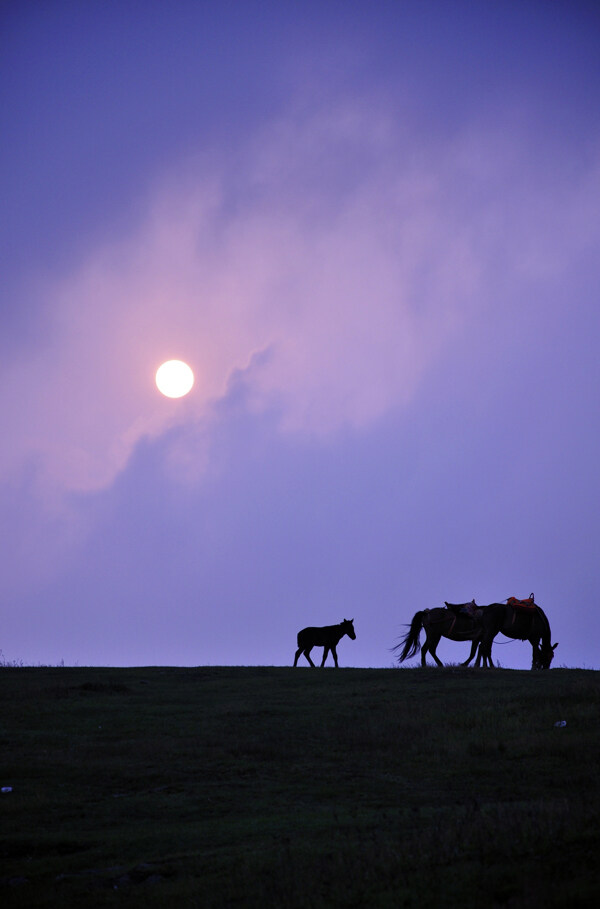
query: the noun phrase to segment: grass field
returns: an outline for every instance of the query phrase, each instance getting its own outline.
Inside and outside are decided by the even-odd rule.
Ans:
[[[0,668],[0,786],[13,789],[0,795],[0,903],[6,907],[78,906],[277,907],[586,907],[600,904],[600,672],[557,668],[548,672],[460,670],[221,668]]]

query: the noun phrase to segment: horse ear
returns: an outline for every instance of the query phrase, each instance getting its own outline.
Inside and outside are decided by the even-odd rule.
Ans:
[[[557,648],[558,644],[558,642],[556,643],[552,646],[552,650],[555,650]]]

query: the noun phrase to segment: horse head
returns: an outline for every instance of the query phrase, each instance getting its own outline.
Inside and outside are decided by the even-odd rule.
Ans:
[[[554,645],[548,645],[536,648],[533,655],[532,669],[549,669],[554,656],[554,652],[559,643],[555,643]]]
[[[347,634],[352,640],[356,640],[356,636],[353,625],[353,619],[350,620],[344,619],[341,624],[342,625],[343,633]]]

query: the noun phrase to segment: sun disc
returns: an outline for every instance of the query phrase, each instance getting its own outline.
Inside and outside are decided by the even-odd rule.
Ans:
[[[194,383],[194,376],[192,370],[188,364],[179,360],[170,360],[163,363],[157,370],[155,379],[158,390],[167,397],[172,398],[177,398],[182,397],[189,393]]]

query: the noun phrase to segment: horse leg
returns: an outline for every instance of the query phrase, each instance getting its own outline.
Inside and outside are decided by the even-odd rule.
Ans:
[[[483,661],[483,668],[495,668],[491,656],[492,642],[484,644],[482,641],[479,646],[479,650],[476,663],[477,668],[479,668],[481,658]]]
[[[487,644],[485,650],[485,655],[487,658],[488,664],[488,668],[496,668],[492,660],[492,647],[494,642],[494,638],[491,638]]]
[[[430,635],[430,630],[428,626],[422,625],[425,632],[425,640],[423,645],[421,649],[421,667],[423,668],[427,666],[426,657],[427,652],[430,651],[430,646],[431,642]]]
[[[475,663],[475,668],[486,668],[488,659],[487,651],[482,643],[480,643],[478,648],[477,657]]]
[[[310,651],[312,650],[312,646],[304,649],[304,654],[306,657],[311,667],[315,668],[315,665],[310,656]]]
[[[338,668],[338,660],[337,656],[336,647],[332,645],[331,650],[334,659],[335,667]]]
[[[460,666],[468,666],[471,661],[474,657],[477,650],[478,645],[478,641],[476,639],[472,642],[470,654],[467,660],[460,664]]]
[[[443,667],[444,664],[441,661],[437,656],[436,650],[438,645],[441,638],[441,633],[436,633],[427,638],[426,645],[432,657],[436,663],[439,667]]]
[[[295,655],[293,666],[296,667],[297,665],[298,660],[300,656],[303,651],[303,647],[299,647],[296,652]]]
[[[436,643],[435,647],[430,647],[430,653],[433,658],[438,666],[443,668],[444,664],[442,662],[437,656],[436,651],[437,645]]]
[[[321,667],[323,667],[325,663],[327,655],[328,655],[330,648],[329,646],[325,646],[323,652],[323,659],[322,657]]]

